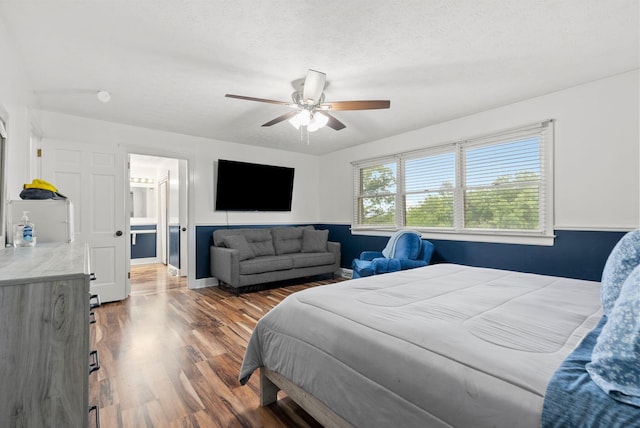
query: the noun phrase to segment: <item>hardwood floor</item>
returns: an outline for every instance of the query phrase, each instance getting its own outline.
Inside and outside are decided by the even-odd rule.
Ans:
[[[98,349],[101,369],[90,375],[90,404],[98,404],[101,427],[317,427],[321,426],[281,392],[277,403],[263,408],[259,406],[259,376],[256,372],[245,387],[240,385],[237,378],[247,341],[257,321],[270,309],[293,292],[343,279],[315,281],[236,296],[215,287],[193,290],[188,289],[183,281],[156,271],[153,265],[132,266],[132,295],[121,302],[107,303],[96,309],[96,322],[91,330],[93,348]]]
[[[131,265],[131,295],[138,295],[153,294],[177,288],[187,287],[186,277],[173,276],[169,274],[166,265],[157,264]]]

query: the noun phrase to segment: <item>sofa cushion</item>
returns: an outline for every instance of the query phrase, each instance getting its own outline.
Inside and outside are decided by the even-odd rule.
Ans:
[[[259,240],[255,240],[253,241],[249,240],[249,245],[253,251],[256,257],[263,256],[271,256],[275,255],[275,251],[274,247],[273,242],[269,235],[269,239]]]
[[[244,235],[230,235],[223,238],[224,245],[228,248],[234,249],[238,251],[239,260],[241,261],[254,258],[255,256],[253,251],[250,247]]]
[[[303,253],[320,252],[327,252],[327,246],[328,236],[329,230],[304,230],[303,233],[302,246],[301,250]]]
[[[329,265],[335,263],[335,254],[328,252],[323,253],[303,253],[291,254],[290,256],[292,260],[294,268],[303,268],[315,266]]]
[[[304,226],[300,227],[278,227],[271,229],[275,251],[276,255],[295,253],[301,252],[302,246],[303,232],[305,229],[309,230],[309,229],[313,230],[313,226]]]
[[[263,256],[239,262],[239,273],[242,275],[248,275],[291,269],[293,268],[293,262],[290,256]]]
[[[238,228],[234,229],[219,229],[213,232],[214,246],[223,246],[225,245],[223,240],[225,236],[236,235],[240,235],[244,236],[253,252],[255,257],[264,256],[275,255],[272,236],[269,228]]]
[[[371,262],[374,275],[400,271],[401,267],[400,259],[392,258],[386,258],[376,258],[373,260]]]

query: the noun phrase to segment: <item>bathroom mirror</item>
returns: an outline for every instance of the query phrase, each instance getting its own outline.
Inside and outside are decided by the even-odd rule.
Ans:
[[[138,218],[153,219],[155,222],[156,216],[156,208],[157,202],[155,189],[153,187],[139,186],[132,186],[130,189],[130,203],[131,209],[130,216],[133,218]]]

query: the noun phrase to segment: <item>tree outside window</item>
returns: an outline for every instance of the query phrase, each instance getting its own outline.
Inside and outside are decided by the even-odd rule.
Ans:
[[[358,204],[359,210],[360,224],[371,225],[394,225],[396,222],[395,216],[396,206],[396,165],[393,163],[360,168],[360,186]]]
[[[552,212],[552,176],[548,174],[551,164],[553,132],[550,120],[520,127],[494,134],[394,155],[360,164],[353,162],[357,180],[353,229],[385,230],[407,228],[435,233],[490,234],[520,236],[553,237]]]

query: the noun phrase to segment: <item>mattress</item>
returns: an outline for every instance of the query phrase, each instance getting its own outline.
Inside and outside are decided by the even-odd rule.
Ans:
[[[284,376],[323,402],[335,413],[356,426],[378,427],[539,427],[546,386],[557,368],[601,318],[600,284],[596,282],[450,264],[439,264],[421,268],[353,280],[301,291],[286,298],[259,321],[250,338],[239,376],[244,385],[256,369],[263,366]]]

